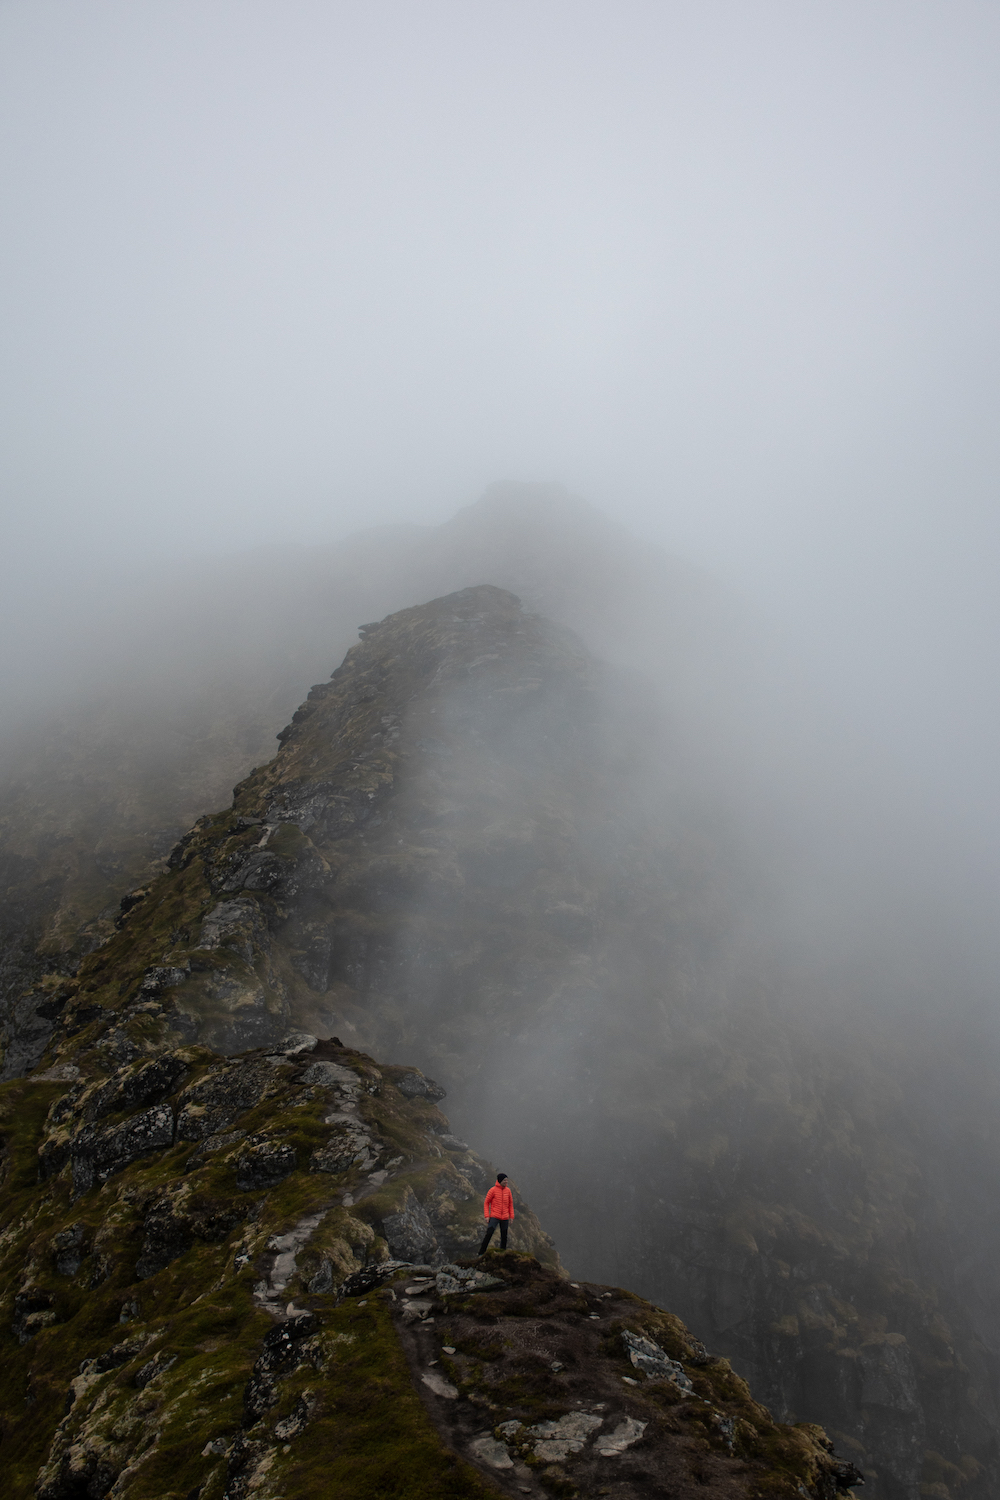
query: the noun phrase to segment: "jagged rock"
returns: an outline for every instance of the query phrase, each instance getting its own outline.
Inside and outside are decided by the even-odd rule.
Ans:
[[[270,1453],[269,1445],[263,1441],[250,1439],[245,1434],[239,1433],[228,1450],[228,1482],[223,1494],[223,1500],[241,1500],[247,1495],[249,1483],[259,1465]]]
[[[250,1141],[237,1162],[237,1187],[244,1192],[267,1188],[275,1186],[293,1173],[298,1165],[295,1149],[290,1145],[266,1140],[259,1142]]]
[[[329,1060],[321,1060],[309,1064],[302,1076],[302,1083],[306,1086],[320,1086],[344,1090],[353,1095],[359,1092],[361,1084],[356,1072],[340,1064]]]
[[[167,966],[152,966],[145,971],[140,988],[142,999],[149,1000],[157,998],[167,989],[181,985],[187,980],[189,972],[186,968]]]
[[[236,1063],[217,1070],[182,1093],[178,1102],[177,1135],[179,1140],[197,1141],[229,1128],[239,1115],[270,1096],[276,1088],[272,1069],[262,1060]]]
[[[308,1283],[308,1291],[312,1294],[322,1294],[330,1292],[334,1285],[334,1278],[333,1263],[327,1258],[323,1258],[320,1269]]]
[[[251,1378],[244,1391],[244,1428],[253,1427],[278,1399],[277,1376],[299,1362],[304,1341],[316,1332],[320,1326],[316,1318],[309,1314],[301,1314],[278,1325],[265,1336],[261,1353],[254,1366]]]
[[[433,1081],[414,1071],[406,1073],[395,1081],[395,1086],[406,1098],[425,1097],[436,1102],[446,1097],[446,1091]]]
[[[161,1352],[139,1369],[133,1377],[132,1384],[136,1389],[143,1390],[151,1381],[171,1368],[177,1359],[176,1355],[170,1356]]]
[[[197,946],[201,949],[228,948],[249,964],[253,962],[255,948],[259,946],[266,949],[269,944],[267,923],[259,904],[255,899],[249,897],[218,902],[203,919]]]
[[[626,1329],[621,1336],[633,1368],[641,1371],[651,1380],[670,1380],[682,1390],[690,1391],[693,1386],[682,1365],[668,1357],[656,1342]]]
[[[438,1243],[428,1215],[411,1190],[407,1188],[399,1211],[383,1217],[382,1224],[383,1233],[392,1256],[398,1259],[414,1261],[431,1258],[437,1250]]]
[[[176,1215],[171,1200],[165,1199],[154,1205],[144,1220],[145,1239],[135,1268],[137,1279],[148,1279],[191,1248],[195,1237],[189,1221],[184,1217]]]
[[[235,1129],[210,1136],[199,1144],[191,1154],[188,1163],[188,1170],[195,1168],[200,1158],[228,1150],[239,1142],[247,1138],[247,1131]]]
[[[309,1166],[311,1171],[335,1174],[345,1171],[355,1164],[365,1167],[373,1166],[376,1159],[369,1134],[360,1130],[353,1131],[347,1130],[335,1133],[326,1146],[319,1148],[311,1154]]]
[[[145,1280],[154,1275],[192,1248],[197,1239],[212,1244],[225,1238],[246,1218],[247,1208],[241,1203],[198,1203],[182,1193],[167,1194],[153,1203],[143,1219],[144,1239],[142,1249],[134,1271],[138,1279]]]
[[[106,1449],[98,1451],[88,1447],[75,1446],[67,1452],[62,1452],[40,1471],[36,1492],[37,1500],[80,1500],[80,1497],[106,1496],[118,1477],[120,1471],[117,1465],[110,1460]]]
[[[484,1291],[503,1284],[502,1279],[480,1270],[448,1264],[440,1268],[436,1276],[436,1291],[443,1296],[458,1293],[467,1294],[471,1292]]]
[[[298,1436],[304,1431],[316,1408],[317,1398],[314,1392],[306,1391],[298,1399],[290,1416],[274,1425],[274,1436],[277,1441],[285,1443]]]
[[[278,1044],[278,1051],[287,1056],[303,1056],[314,1051],[318,1045],[318,1038],[310,1033],[299,1031],[293,1031],[284,1036]]]
[[[490,1433],[484,1433],[473,1439],[468,1448],[470,1455],[477,1463],[484,1464],[489,1468],[502,1471],[514,1469],[514,1462],[504,1444],[495,1439]]]
[[[115,1111],[136,1108],[141,1105],[157,1102],[174,1089],[187,1070],[188,1063],[175,1053],[166,1053],[135,1070],[116,1075],[105,1084],[88,1095],[85,1100],[83,1114],[88,1121],[96,1121]]]
[[[103,1182],[140,1157],[172,1144],[174,1133],[174,1117],[172,1109],[165,1104],[141,1112],[116,1127],[86,1127],[74,1136],[71,1148],[73,1184],[78,1195],[86,1191],[96,1182]]]
[[[389,1260],[384,1262],[374,1262],[361,1268],[346,1279],[339,1289],[341,1297],[358,1297],[364,1295],[393,1277],[404,1263],[394,1260]]]

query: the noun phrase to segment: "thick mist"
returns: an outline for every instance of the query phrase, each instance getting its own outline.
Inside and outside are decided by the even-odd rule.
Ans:
[[[789,954],[843,997],[992,1010],[997,977],[996,669],[1000,639],[995,496],[996,14],[981,4],[804,10],[793,3],[629,6],[612,19],[598,6],[404,8],[219,3],[191,7],[7,5],[0,16],[4,438],[3,743],[7,850],[49,880],[62,838],[75,840],[49,937],[58,947],[273,748],[273,733],[342,656],[359,623],[459,587],[493,581],[577,632],[598,656],[641,675],[684,725],[688,755],[755,853],[749,875]],[[550,476],[597,507],[573,505],[553,487],[507,493],[505,507],[464,506],[502,476]]]
[[[152,975],[164,1023],[234,1054],[300,1025],[427,1071],[446,1088],[453,1128],[513,1176],[575,1273],[631,1287],[678,1311],[783,1419],[821,1421],[867,1473],[874,1500],[997,1493],[1000,1461],[997,1037],[1000,954],[998,360],[1000,13],[980,0],[808,6],[797,0],[534,4],[174,0],[158,5],[10,0],[0,8],[0,1047],[5,1077],[28,1071],[107,960],[111,1009]],[[210,812],[177,864],[166,856]]]

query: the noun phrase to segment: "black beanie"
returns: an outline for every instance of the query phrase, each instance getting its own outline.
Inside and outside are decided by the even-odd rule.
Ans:
[[[497,1182],[500,1183],[506,1181],[508,1175],[504,1173],[498,1173],[497,1176]]]

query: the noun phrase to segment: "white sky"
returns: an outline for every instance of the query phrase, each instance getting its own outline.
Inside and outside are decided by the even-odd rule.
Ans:
[[[118,559],[183,559],[260,543],[325,539],[387,519],[442,520],[494,478],[559,479],[644,533],[756,590],[830,675],[914,737],[928,721],[926,766],[985,797],[1000,739],[994,705],[1000,622],[997,598],[998,151],[1000,147],[1000,7],[968,0],[713,0],[364,3],[240,0],[0,0],[0,449],[7,604],[25,615],[58,613],[80,577],[107,578]]]

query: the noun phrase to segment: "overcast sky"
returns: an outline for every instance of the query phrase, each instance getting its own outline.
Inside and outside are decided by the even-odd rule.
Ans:
[[[114,558],[184,558],[275,541],[324,540],[385,519],[442,520],[496,478],[559,479],[636,529],[754,589],[813,649],[840,635],[826,667],[919,726],[922,704],[939,725],[934,752],[961,779],[956,756],[1000,749],[994,705],[997,658],[997,157],[1000,144],[1000,11],[993,0],[713,0],[364,3],[239,0],[0,0],[0,362],[6,594],[23,611],[56,609],[71,576],[102,578]]]

